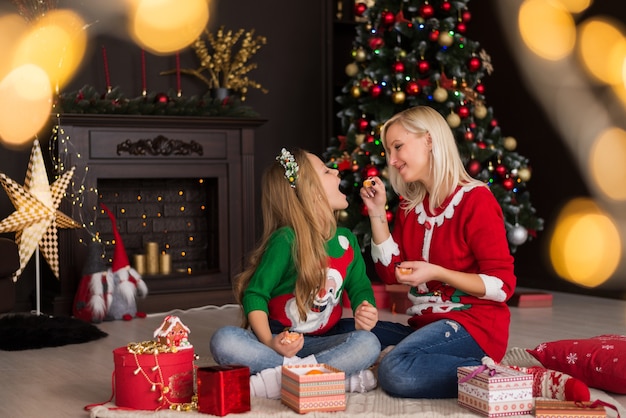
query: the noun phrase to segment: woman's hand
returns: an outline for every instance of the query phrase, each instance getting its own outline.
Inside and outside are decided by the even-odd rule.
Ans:
[[[304,338],[302,334],[298,334],[294,339],[294,333],[290,333],[287,329],[279,334],[275,335],[272,339],[270,345],[275,351],[285,357],[290,358],[294,356],[302,349],[304,342]]]
[[[370,177],[363,182],[363,186],[360,190],[360,195],[367,209],[370,216],[386,215],[385,204],[386,206],[386,189],[384,184],[379,177]]]
[[[378,312],[377,308],[372,305],[367,301],[363,301],[357,308],[354,313],[355,325],[355,329],[360,330],[370,331],[376,324],[378,320]]]

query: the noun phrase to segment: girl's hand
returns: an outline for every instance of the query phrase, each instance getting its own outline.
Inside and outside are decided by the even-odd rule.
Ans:
[[[404,261],[395,265],[395,276],[398,283],[409,285],[415,287],[432,280],[437,280],[437,277],[439,266],[422,261]]]
[[[363,330],[370,331],[376,324],[378,320],[378,312],[377,308],[372,305],[367,301],[363,301],[357,308],[354,313],[355,325],[356,330]]]
[[[271,348],[275,350],[278,353],[285,357],[290,358],[294,356],[302,349],[304,342],[304,338],[302,334],[298,334],[296,338],[294,335],[296,333],[290,333],[287,329],[279,334],[275,335],[272,339],[271,344]]]

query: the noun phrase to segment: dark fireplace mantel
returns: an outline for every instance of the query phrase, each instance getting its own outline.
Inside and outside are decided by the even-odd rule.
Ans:
[[[211,179],[217,202],[210,202],[214,213],[210,216],[217,217],[214,240],[218,255],[207,271],[176,272],[166,275],[144,276],[149,292],[147,299],[138,299],[138,309],[145,312],[155,312],[233,302],[232,277],[241,270],[245,256],[255,243],[254,175],[254,131],[266,121],[258,119],[245,119],[161,116],[112,115],[61,115],[55,122],[57,134],[57,158],[63,162],[62,171],[75,165],[77,173],[86,173],[83,181],[85,190],[98,190],[98,182],[113,181],[113,184],[135,183],[145,179],[162,180],[164,184],[192,178]],[[70,315],[74,296],[80,280],[87,255],[86,243],[94,231],[80,230],[59,230],[60,293],[53,298],[53,312],[58,315]],[[94,194],[85,194],[82,210],[99,207],[99,200],[108,198]],[[129,228],[123,231],[124,241],[143,238]],[[68,215],[77,209],[69,200],[59,208]],[[116,206],[115,201],[106,203]]]

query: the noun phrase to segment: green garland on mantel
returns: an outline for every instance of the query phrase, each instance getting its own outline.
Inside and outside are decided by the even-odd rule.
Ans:
[[[248,106],[244,106],[240,98],[235,95],[230,95],[222,99],[212,97],[211,92],[207,92],[204,96],[179,97],[175,91],[171,90],[166,93],[150,93],[132,98],[126,98],[119,88],[115,87],[105,94],[100,93],[92,86],[86,85],[77,91],[59,94],[54,103],[55,112],[61,114],[113,114],[146,115],[192,116],[247,118],[258,118],[259,114]]]

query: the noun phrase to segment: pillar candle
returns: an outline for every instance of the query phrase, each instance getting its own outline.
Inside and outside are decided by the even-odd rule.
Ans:
[[[135,254],[133,258],[134,260],[134,269],[141,275],[145,274],[146,272],[146,256],[143,254]]]
[[[146,273],[150,275],[154,275],[159,273],[159,264],[158,243],[154,242],[147,242],[145,246],[146,250]]]
[[[162,253],[160,256],[160,274],[167,275],[171,273],[171,255],[166,253]]]

